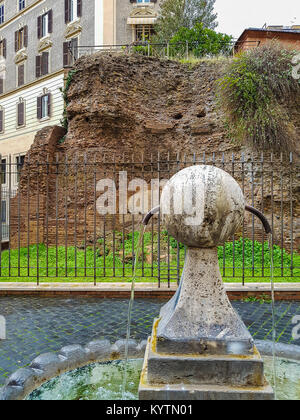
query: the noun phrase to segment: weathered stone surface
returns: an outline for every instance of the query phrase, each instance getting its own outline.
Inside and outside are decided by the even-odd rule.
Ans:
[[[84,348],[87,353],[90,360],[96,360],[108,358],[111,355],[112,351],[112,347],[109,340],[99,340],[91,342]]]
[[[0,401],[5,401],[22,400],[24,397],[24,389],[23,387],[11,386],[6,386],[2,388],[4,389],[0,389]]]
[[[166,133],[174,128],[174,123],[164,123],[157,121],[146,121],[145,125],[145,129],[147,130],[153,134],[162,134]]]
[[[179,383],[190,384],[223,385],[236,386],[240,387],[245,386],[264,386],[264,373],[263,362],[259,355],[245,357],[241,358],[237,356],[198,356],[178,355],[174,356],[155,353],[150,350],[148,360],[148,378],[149,384],[181,384]]]
[[[112,347],[112,352],[121,356],[125,356],[126,340],[124,339],[123,339],[116,341],[116,342]],[[131,356],[135,356],[139,353],[137,341],[130,339],[128,343],[128,355]]]
[[[215,127],[215,125],[213,122],[209,122],[203,121],[205,122],[199,122],[191,125],[191,134],[196,136],[199,135],[208,135],[212,134]]]
[[[274,394],[272,389],[263,376],[263,363],[258,353],[254,356],[245,358],[227,357],[197,357],[175,356],[177,357],[159,355],[152,350],[153,343],[149,342],[146,351],[139,389],[139,400],[146,400],[233,400],[274,400]],[[245,386],[240,386],[242,382]]]
[[[243,194],[237,182],[227,173],[221,169],[212,166],[202,165],[197,165],[186,168],[179,172],[170,179],[164,188],[161,197],[161,206],[162,222],[169,234],[185,245],[192,247],[212,247],[223,243],[234,235],[234,234],[241,226],[245,211],[245,202]]]
[[[36,371],[30,368],[21,368],[10,376],[5,383],[5,388],[9,388],[9,392],[11,396],[14,396],[17,391],[18,397],[19,395],[18,399],[23,399],[27,392],[29,392],[33,388],[40,378],[40,374]],[[15,387],[15,392],[14,390]]]
[[[157,330],[157,351],[170,354],[249,354],[253,349],[253,340],[249,332],[240,318],[234,310],[226,294],[220,272],[217,257],[217,249],[210,248],[204,249],[188,248],[180,291],[169,304],[162,308],[161,317]]]
[[[74,366],[75,365],[79,366],[84,363],[90,360],[88,354],[82,346],[78,345],[71,345],[65,347],[60,350],[59,355],[67,359],[68,364],[70,368]]]
[[[35,359],[32,362],[29,366],[31,368],[38,371],[41,371],[40,376],[46,376],[44,375],[50,376],[58,374],[60,370],[64,368],[66,364],[65,358],[61,358],[57,355],[53,353],[46,353],[39,356]]]
[[[236,388],[227,386],[197,385],[171,385],[167,386],[163,385],[149,386],[145,385],[141,385],[139,389],[139,400],[164,401],[176,400],[181,401],[259,401],[274,401],[274,394],[271,386],[267,385],[255,388]]]
[[[142,173],[141,166],[135,163],[143,159],[156,161],[159,152],[162,161],[166,161],[169,155],[171,161],[186,162],[191,165],[196,152],[198,162],[204,161],[203,152],[207,162],[212,160],[214,152],[217,166],[223,167],[223,157],[226,170],[235,170],[234,177],[245,189],[245,197],[250,204],[253,198],[255,207],[262,209],[270,221],[273,206],[276,215],[273,219],[276,244],[281,245],[281,226],[284,230],[283,245],[290,252],[292,233],[294,250],[300,246],[300,225],[297,220],[300,210],[299,177],[294,176],[290,187],[290,170],[295,174],[299,172],[295,156],[292,168],[288,159],[281,160],[275,155],[272,163],[269,154],[265,154],[263,165],[260,153],[254,153],[248,147],[239,145],[230,139],[224,126],[222,117],[215,105],[215,83],[222,73],[222,63],[201,62],[192,69],[177,62],[145,57],[113,54],[96,54],[83,57],[76,62],[76,70],[68,95],[69,104],[68,108],[69,130],[64,142],[58,142],[66,133],[61,129],[45,128],[38,133],[30,151],[31,163],[38,161],[45,162],[48,153],[50,162],[55,161],[58,152],[62,163],[68,154],[70,160],[78,154],[80,180],[84,178],[83,156],[86,152],[88,163],[97,158],[99,171],[107,170],[107,166],[101,163],[104,159],[111,161],[115,159],[116,163],[132,161],[132,153],[136,153],[134,163],[131,167],[134,171],[134,176],[149,179],[153,174]],[[26,247],[29,231],[29,244],[36,244],[37,224],[36,215],[37,201],[36,186],[39,179],[40,216],[39,227],[41,244],[47,242],[51,247],[56,245],[56,224],[58,219],[58,245],[65,245],[65,203],[64,190],[65,180],[69,183],[68,213],[69,229],[72,233],[75,228],[72,221],[76,212],[81,225],[77,227],[78,246],[85,238],[83,226],[84,214],[84,186],[79,181],[76,198],[74,190],[75,171],[71,164],[68,178],[62,170],[58,178],[58,218],[55,211],[56,184],[54,176],[47,176],[46,172],[32,164],[28,171],[28,153],[20,181],[21,207],[20,220],[18,216],[18,196],[11,200],[11,247],[16,248],[20,239],[21,246]],[[88,188],[87,195],[88,210],[86,231],[88,239],[93,238],[94,231],[93,204],[94,196],[92,188]],[[212,133],[192,135],[191,128],[210,120],[213,124]],[[152,122],[154,131],[156,122],[171,128],[159,133],[153,133],[145,128],[147,121]],[[246,215],[244,235],[252,239],[252,215]],[[259,223],[254,223],[255,239],[266,240]],[[291,231],[290,191],[293,198],[294,227]],[[30,214],[29,225],[27,211],[27,186],[29,182]],[[106,232],[118,228],[107,217]],[[283,194],[283,221],[277,216]],[[103,232],[101,219],[97,217],[97,236]],[[170,165],[170,172],[163,172],[169,176],[179,169],[177,165]],[[93,185],[93,167],[88,175],[88,185]],[[74,245],[74,235],[69,233],[68,245]],[[45,197],[47,181],[49,181],[49,197]],[[55,174],[55,165],[50,165],[50,173]],[[47,220],[45,204],[48,200],[49,204]],[[262,167],[264,171],[263,189],[261,175]],[[295,116],[299,119],[299,112],[295,109]],[[252,165],[251,160],[252,154],[256,162]],[[233,152],[235,164],[231,165]],[[207,113],[204,117],[203,107]],[[281,175],[283,180],[281,192]],[[18,228],[22,231],[19,237]],[[244,173],[240,170],[243,165]]]
[[[138,354],[142,356],[144,356],[148,342],[148,340],[145,340],[141,341],[137,348]]]
[[[202,118],[206,116],[207,114],[207,110],[205,106],[197,106],[196,109],[196,115],[198,118]]]

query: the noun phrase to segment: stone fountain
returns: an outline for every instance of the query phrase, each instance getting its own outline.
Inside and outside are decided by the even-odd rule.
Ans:
[[[186,168],[171,178],[162,192],[160,211],[163,223],[169,234],[187,247],[185,266],[178,291],[170,301],[162,308],[159,319],[155,320],[152,333],[147,346],[139,390],[139,399],[147,400],[274,400],[274,392],[265,379],[263,361],[248,330],[233,308],[227,296],[220,273],[217,254],[217,246],[232,238],[235,232],[241,228],[245,210],[245,200],[239,185],[229,174],[218,168],[204,165]]]

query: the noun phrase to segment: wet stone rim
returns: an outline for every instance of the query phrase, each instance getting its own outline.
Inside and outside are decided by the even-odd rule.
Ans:
[[[0,389],[0,400],[23,400],[32,392],[43,384],[56,377],[66,372],[97,362],[102,362],[122,359],[125,355],[126,339],[119,339],[112,345],[109,340],[104,340],[92,341],[84,347],[80,345],[72,345],[64,347],[57,353],[46,353],[39,356],[32,361],[28,367],[19,369],[6,380],[4,387]],[[291,345],[276,343],[275,348],[277,357],[287,358],[293,360],[300,360],[300,347],[295,345]],[[147,340],[144,340],[138,343],[134,340],[129,340],[128,351],[128,355],[132,358],[143,358],[146,350]],[[264,355],[271,356],[273,351],[273,343],[270,341],[255,340],[255,344],[260,352]]]
[[[125,357],[125,353],[126,339],[121,339],[112,344],[107,340],[92,341],[84,347],[80,345],[72,345],[64,347],[57,353],[46,353],[39,356],[32,361],[29,366],[18,370],[9,377],[6,381],[4,387],[0,389],[0,400],[23,400],[32,392],[43,384],[56,377],[62,374],[96,362],[102,362],[121,359]],[[132,358],[144,358],[147,341],[146,339],[138,343],[134,340],[129,340],[128,351],[128,356]]]

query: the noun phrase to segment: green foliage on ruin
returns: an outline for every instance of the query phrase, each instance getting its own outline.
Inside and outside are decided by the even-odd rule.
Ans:
[[[218,82],[218,94],[219,104],[225,116],[225,120],[230,136],[236,141],[240,143],[246,142],[258,151],[280,152],[287,153],[294,150],[297,137],[295,117],[292,117],[300,102],[300,83],[292,75],[293,66],[292,62],[295,52],[283,48],[278,44],[273,42],[263,46],[251,49],[236,56],[228,65],[223,76]]]
[[[68,124],[67,111],[67,107],[69,103],[68,98],[68,92],[74,76],[75,75],[77,71],[76,70],[72,70],[68,72],[68,75],[66,80],[64,89],[61,89],[64,101],[64,106],[63,117],[61,121],[61,125],[68,131]],[[64,135],[64,138],[59,142],[63,142],[65,137]]]

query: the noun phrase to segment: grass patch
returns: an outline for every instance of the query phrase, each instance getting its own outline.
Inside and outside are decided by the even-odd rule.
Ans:
[[[121,233],[115,232],[113,241],[101,239],[97,242],[96,250],[91,246],[76,248],[72,246],[65,248],[64,246],[47,248],[44,244],[30,246],[19,250],[3,251],[1,257],[1,272],[0,282],[35,282],[38,274],[41,282],[93,282],[94,278],[99,282],[128,282],[132,281],[134,253],[138,240],[138,232],[128,234],[123,237]],[[263,244],[246,239],[244,243],[241,238],[234,243],[230,242],[218,249],[219,264],[224,281],[231,282],[240,282],[244,279],[248,282],[268,282],[270,277],[270,254],[267,242]],[[175,281],[181,273],[184,262],[185,248],[170,237],[163,231],[160,237],[156,234],[152,237],[151,232],[145,233],[143,248],[144,252],[138,263],[137,282],[157,282],[158,272],[162,282]],[[276,282],[298,282],[300,278],[300,255],[295,253],[293,256],[275,245],[274,250],[274,274]],[[160,259],[158,262],[158,241],[160,248]]]

